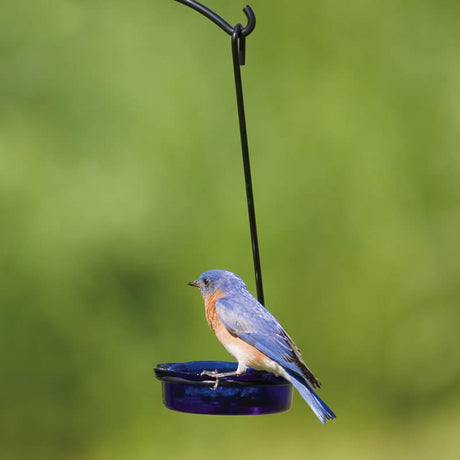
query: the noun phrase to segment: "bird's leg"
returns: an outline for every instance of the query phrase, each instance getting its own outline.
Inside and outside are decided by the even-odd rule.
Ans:
[[[246,367],[245,365],[241,365],[239,364],[237,369],[235,371],[224,373],[218,373],[217,370],[213,371],[202,371],[200,375],[203,376],[209,376],[215,378],[215,383],[213,387],[212,386],[212,390],[216,390],[218,388],[221,378],[240,375],[244,373],[246,371]]]

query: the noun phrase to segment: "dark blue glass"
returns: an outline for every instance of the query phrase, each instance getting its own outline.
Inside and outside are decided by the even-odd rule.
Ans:
[[[282,378],[264,371],[256,371],[249,368],[243,375],[222,378],[217,389],[213,391],[215,381],[212,377],[200,375],[203,370],[210,371],[216,370],[220,373],[236,371],[237,363],[216,361],[194,361],[194,362],[158,364],[154,369],[156,377],[162,381],[164,405],[170,409],[183,412],[220,415],[252,415],[276,413],[289,410],[292,399],[292,385]]]

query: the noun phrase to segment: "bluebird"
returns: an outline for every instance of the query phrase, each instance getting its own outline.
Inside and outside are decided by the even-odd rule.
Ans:
[[[335,414],[316,394],[312,388],[320,388],[320,382],[305,364],[300,351],[273,315],[251,295],[242,279],[237,275],[229,271],[221,270],[210,270],[201,274],[197,280],[187,283],[199,288],[205,303],[206,317],[208,324],[227,351],[237,359],[238,366],[235,372],[222,373],[205,371],[201,374],[211,376],[216,379],[214,390],[218,387],[221,378],[243,374],[250,367],[257,370],[265,370],[282,377],[293,384],[318,418],[323,424],[329,419],[335,419]]]

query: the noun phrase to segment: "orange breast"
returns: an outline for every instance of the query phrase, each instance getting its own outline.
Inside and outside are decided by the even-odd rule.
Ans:
[[[206,317],[208,324],[214,332],[223,325],[220,320],[217,313],[215,304],[218,299],[225,297],[221,291],[218,291],[212,295],[204,296],[205,304]]]

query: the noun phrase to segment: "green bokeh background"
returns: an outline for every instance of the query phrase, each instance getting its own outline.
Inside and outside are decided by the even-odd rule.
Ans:
[[[460,451],[460,162],[459,151],[460,99],[460,3],[455,0],[384,0],[370,1],[251,0],[259,25],[248,40],[247,64],[243,74],[266,303],[304,352],[307,363],[324,383],[320,394],[337,413],[337,420],[323,427],[297,393],[289,413],[256,417],[214,417],[175,413],[162,407],[160,386],[151,369],[158,362],[230,358],[207,327],[200,295],[185,284],[208,268],[227,268],[241,275],[255,292],[237,123],[229,37],[198,14],[174,1],[116,1],[40,0],[2,3],[0,22],[0,440],[2,459],[117,459],[196,458],[457,459]],[[206,3],[233,24],[245,20],[239,0],[210,0]]]

